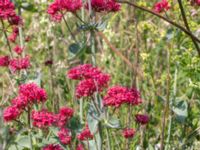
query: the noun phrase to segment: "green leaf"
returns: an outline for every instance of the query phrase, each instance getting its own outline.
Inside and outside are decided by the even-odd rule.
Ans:
[[[172,110],[173,110],[173,111],[176,115],[176,120],[181,123],[184,123],[186,118],[187,118],[188,114],[188,105],[186,101],[182,100],[177,100],[175,103],[175,104]]]
[[[118,118],[115,118],[113,117],[109,119],[109,120],[106,124],[108,127],[113,128],[120,128],[120,122]]]
[[[30,148],[30,141],[28,136],[21,136],[17,139],[16,143],[17,141],[17,145],[27,148]]]
[[[79,51],[81,47],[80,48],[80,44],[76,43],[71,43],[73,44],[69,45],[69,51],[73,54],[77,54]]]
[[[87,118],[88,126],[92,134],[93,134],[97,131],[98,127],[99,120],[96,118],[98,118],[98,114],[94,107],[92,106],[94,105],[90,105],[88,112]]]

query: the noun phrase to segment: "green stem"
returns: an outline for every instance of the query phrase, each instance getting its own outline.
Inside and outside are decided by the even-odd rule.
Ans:
[[[164,146],[165,134],[166,118],[168,117],[169,106],[170,92],[170,50],[168,50],[167,53],[167,79],[166,83],[167,81],[167,85],[166,94],[167,92],[165,106],[163,115],[162,119],[163,117],[162,123],[162,127],[161,142],[161,146],[160,150],[164,150]]]
[[[106,137],[108,148],[107,150],[111,150],[111,146],[110,143],[110,141],[111,143],[109,134],[109,130],[106,126]]]
[[[30,149],[33,150],[32,138],[31,131],[31,118],[30,120],[31,116],[30,111],[31,111],[30,107],[28,107],[28,111],[27,116],[29,129],[29,137],[30,145]]]

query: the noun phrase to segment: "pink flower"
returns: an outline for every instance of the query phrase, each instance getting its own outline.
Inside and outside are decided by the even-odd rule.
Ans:
[[[167,0],[161,0],[161,1],[156,3],[154,6],[154,11],[158,13],[160,13],[166,11],[170,9],[170,6]]]
[[[23,108],[27,107],[28,103],[28,101],[26,97],[21,95],[22,96],[18,96],[12,100],[12,105],[18,108],[19,109],[25,109]]]
[[[118,3],[114,1],[116,0],[91,0],[91,6],[94,11],[99,12],[104,12],[102,11],[109,12],[115,12],[120,10],[121,5]],[[86,8],[89,9],[89,5],[90,4],[86,3]]]
[[[91,134],[91,133],[87,125],[86,124],[86,128],[79,134],[78,133],[77,139],[78,137],[78,140],[82,141],[90,139],[93,139],[93,134]]]
[[[59,140],[60,140],[62,144],[67,145],[71,143],[71,131],[70,133],[69,129],[66,128],[62,128],[58,133]]]
[[[68,120],[71,119],[72,115],[73,117],[74,110],[71,108],[66,107],[62,107],[59,111],[59,114],[57,116],[57,126],[61,127],[65,126]]]
[[[138,91],[135,89],[129,89],[126,87],[119,86],[115,86],[108,89],[107,94],[103,99],[103,102],[104,106],[108,106],[119,107],[123,104],[127,104],[136,105],[140,104],[142,102],[141,100],[139,91]]]
[[[5,122],[7,122],[12,121],[16,119],[20,116],[21,112],[16,106],[10,106],[6,108],[3,113],[3,117]]]
[[[147,124],[149,121],[149,116],[148,115],[136,114],[135,117],[136,122],[137,122],[143,125]]]
[[[54,144],[50,144],[42,148],[42,150],[64,150],[58,145]]]
[[[32,111],[32,117],[31,117],[33,121],[33,126],[40,128],[46,128],[54,125],[52,124],[55,124],[56,118],[55,120],[55,115],[53,113],[46,111],[48,110],[35,111],[36,110]]]
[[[21,54],[23,52],[23,48],[17,45],[14,49],[14,50],[17,54]]]
[[[9,0],[0,0],[0,19],[4,19],[4,20],[14,16],[16,15],[15,10],[14,4]]]
[[[27,56],[23,58],[15,58],[10,60],[10,64],[9,65],[10,69],[14,72],[21,70],[26,69],[30,67],[30,58],[31,57]]]
[[[45,102],[47,99],[47,95],[45,90],[39,87],[34,83],[26,83],[28,84],[24,84],[20,85],[19,90],[19,94],[26,97],[30,103]]]
[[[84,148],[82,144],[79,144],[76,148],[76,150],[84,150]]]
[[[126,138],[133,138],[136,132],[135,129],[125,129],[122,131],[122,136],[123,134],[124,138],[128,139]]]
[[[0,59],[0,66],[3,67],[7,67],[9,64],[10,59],[9,56],[1,56]]]
[[[48,8],[47,13],[52,17],[50,18],[54,21],[60,22],[62,18],[63,14],[62,16],[62,12],[64,15],[64,12],[71,12],[73,13],[80,9],[82,6],[82,0],[55,0]]]

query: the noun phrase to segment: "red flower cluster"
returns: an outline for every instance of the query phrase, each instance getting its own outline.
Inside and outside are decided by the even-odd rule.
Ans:
[[[7,67],[9,64],[10,59],[9,56],[1,56],[0,59],[0,66],[3,67]]]
[[[24,108],[25,108],[32,105],[33,103],[42,102],[46,101],[46,97],[47,98],[45,90],[37,86],[36,84],[32,83],[27,83],[29,84],[24,84],[20,85],[18,96],[12,100],[12,104],[11,106],[6,108],[3,115],[6,122],[11,121],[19,117],[22,112],[23,112]]]
[[[19,34],[19,29],[17,27],[13,27],[12,32],[12,34],[8,37],[9,41],[14,43],[16,41],[17,37]]]
[[[61,21],[62,17],[65,12],[71,12],[73,13],[80,9],[82,6],[82,0],[56,0],[51,4],[49,5],[51,6],[49,6],[47,11],[53,21],[59,21],[57,22]]]
[[[123,137],[124,135],[124,138],[128,139],[126,138],[133,138],[136,132],[135,129],[124,129],[122,133]]]
[[[0,19],[5,20],[9,21],[8,22],[11,26],[16,25],[16,26],[24,24],[22,23],[22,19],[21,19],[19,15],[18,17],[15,11],[15,7],[13,3],[14,2],[12,2],[9,0],[0,0]]]
[[[73,115],[74,111],[72,108],[67,107],[63,107],[59,110],[59,114],[57,114],[57,118],[58,122],[57,120],[57,126],[60,127],[64,127],[68,121],[69,120],[70,120]]]
[[[14,73],[17,71],[29,68],[30,66],[30,58],[31,57],[27,56],[23,58],[16,58],[10,59],[9,56],[1,56],[0,59],[0,66],[2,67],[6,67],[10,66],[9,67],[12,71]],[[22,51],[22,49],[18,47],[17,46],[14,50],[18,53],[22,53],[19,51]]]
[[[21,70],[26,69],[30,67],[30,58],[31,57],[27,56],[23,58],[15,58],[11,59],[9,65],[10,69],[14,72]]]
[[[59,145],[51,144],[48,145],[42,148],[42,150],[63,150]]]
[[[40,111],[32,111],[32,115],[31,117],[33,121],[33,126],[40,128],[44,128],[52,126],[54,123],[55,125],[56,120],[55,115],[52,113],[47,111],[47,110],[44,110]]]
[[[136,114],[135,117],[136,122],[141,124],[144,125],[148,123],[149,121],[149,116],[148,115]]]
[[[21,54],[23,52],[23,48],[17,45],[14,49],[14,50],[17,54]]]
[[[59,140],[60,140],[62,144],[67,145],[71,143],[71,134],[70,130],[66,128],[62,128],[58,133]]]
[[[195,2],[194,0],[195,4],[200,5],[200,0],[195,0]]]
[[[161,0],[161,1],[156,3],[154,6],[154,11],[158,13],[161,13],[170,9],[170,6],[167,0]]]
[[[4,111],[3,115],[4,121],[8,122],[16,119],[20,116],[21,112],[16,106],[11,106],[7,107]]]
[[[18,109],[24,109],[28,104],[28,98],[22,95],[18,96],[12,100],[12,105],[16,106]]]
[[[64,128],[66,124],[71,118],[73,115],[73,111],[74,113],[73,109],[66,107],[62,107],[59,111],[59,113],[57,114],[51,113],[53,112],[49,112],[46,110],[36,111],[32,111],[32,116],[33,124],[35,127],[42,128],[46,128],[54,125],[55,126],[56,126],[60,128]]]
[[[139,91],[138,91],[135,89],[130,89],[126,87],[119,86],[115,86],[108,89],[107,94],[104,98],[103,101],[104,106],[109,106],[120,107],[121,105],[127,103],[125,104],[137,105],[141,103],[142,103],[142,102]]]
[[[89,64],[85,64],[83,65],[82,65],[75,67],[68,71],[67,76],[71,79],[77,80],[81,80],[77,86],[76,89],[76,97],[78,98],[91,96],[95,92],[100,92],[109,85],[108,84],[108,83],[110,79],[110,76],[107,74],[101,72],[100,69],[96,68]]]
[[[82,144],[79,144],[76,148],[76,150],[84,150],[84,148]]]
[[[115,12],[120,10],[121,6],[121,5],[114,0],[91,0],[91,4],[92,9],[96,12]],[[90,5],[88,2],[86,5],[87,10],[88,8],[89,10],[89,5]]]
[[[34,103],[41,102],[45,102],[47,99],[47,95],[45,90],[39,87],[34,83],[26,83],[28,84],[24,84],[20,85],[19,90],[19,94],[24,96],[30,101],[28,102]]]
[[[90,131],[88,126],[86,124],[86,128],[79,134],[78,134],[77,138],[79,139],[77,140],[84,141],[89,139],[93,139],[93,135]]]
[[[14,4],[9,0],[0,0],[0,19],[5,19],[3,20],[11,18],[16,15],[15,10]]]

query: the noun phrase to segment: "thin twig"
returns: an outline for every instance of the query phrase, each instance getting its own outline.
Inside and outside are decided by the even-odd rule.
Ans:
[[[4,23],[2,19],[1,20],[0,18],[3,29],[3,32],[6,39],[7,45],[9,49],[11,58],[13,58],[12,50],[8,37]]]
[[[65,23],[67,28],[71,35],[74,41],[77,42],[77,41],[72,31],[71,30],[71,29],[68,23],[67,22],[67,21],[64,14],[61,12],[63,16],[63,19]]]
[[[99,31],[98,33],[97,31],[97,35],[101,37],[106,43],[114,53],[122,59],[131,69],[137,70],[137,75],[140,75],[138,76],[143,77],[141,70],[138,69],[140,68],[136,69],[135,69],[135,65],[134,67],[133,65],[121,52],[114,47],[103,33]]]

